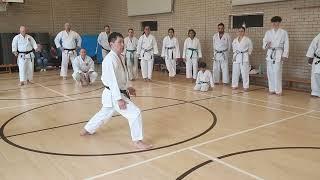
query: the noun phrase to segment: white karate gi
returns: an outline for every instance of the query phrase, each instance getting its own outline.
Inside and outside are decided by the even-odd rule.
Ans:
[[[101,45],[102,49],[102,55],[103,59],[104,59],[106,55],[110,52],[111,49],[108,41],[108,34],[105,32],[101,32],[99,35],[97,40],[100,45]]]
[[[318,34],[313,40],[310,45],[308,50],[306,56],[310,58],[313,58],[312,68],[311,75],[311,91],[312,89],[311,95],[315,96],[320,97],[320,34]]]
[[[209,90],[210,86],[213,88],[214,86],[213,78],[212,74],[209,70],[205,70],[204,72],[200,70],[197,75],[196,86],[195,84],[194,90],[198,91],[202,91],[204,92]]]
[[[214,59],[213,68],[213,74],[215,84],[220,82],[220,76],[222,71],[222,81],[224,84],[228,84],[229,82],[229,75],[228,60],[228,56],[231,49],[231,45],[232,41],[230,36],[228,33],[224,33],[221,39],[220,38],[219,33],[216,33],[213,37],[213,61]]]
[[[126,60],[128,71],[129,76],[129,80],[132,80],[138,78],[138,59],[137,52],[138,40],[136,37],[132,37],[132,39],[131,39],[128,37],[127,36],[124,40],[124,52]]]
[[[176,59],[179,58],[180,58],[180,54],[179,43],[176,37],[171,38],[171,40],[169,36],[166,36],[163,40],[162,52],[161,56],[165,59],[166,66],[168,71],[169,71],[169,77],[174,77],[176,74]]]
[[[185,41],[184,43],[183,54],[183,58],[186,59],[186,78],[191,78],[196,79],[198,71],[198,62],[199,58],[202,58],[202,54],[200,42],[198,38],[194,37],[193,41],[189,36]]]
[[[19,69],[19,74],[20,82],[29,80],[29,81],[33,80],[34,62],[34,57],[35,57],[33,52],[29,52],[31,51],[38,48],[36,42],[33,37],[27,34],[26,34],[24,38],[20,33],[13,38],[12,45],[12,51],[13,53],[18,52],[17,62]]]
[[[76,48],[79,47],[80,49],[82,40],[80,36],[77,32],[70,30],[70,32],[69,33],[64,30],[58,33],[54,41],[57,48],[63,47],[61,48],[65,49],[62,51],[62,56],[61,69],[60,76],[65,77],[67,77],[68,66],[69,60],[70,60],[72,64],[74,59],[77,55]],[[62,45],[61,43],[62,41]]]
[[[152,78],[152,74],[154,61],[154,55],[157,54],[158,54],[158,49],[156,40],[154,36],[150,34],[149,33],[148,38],[144,33],[139,39],[137,48],[137,52],[141,60],[141,65],[142,77],[145,79],[150,79]]]
[[[83,79],[80,78],[85,77],[86,83],[93,83],[96,79],[98,75],[94,70],[94,61],[90,58],[92,57],[86,56],[84,60],[79,54],[74,60],[74,64],[73,62],[74,67],[74,71],[72,75],[72,76],[77,82],[81,82]]]
[[[101,79],[104,85],[110,88],[110,90],[105,88],[102,95],[102,102],[103,106],[99,112],[94,115],[84,127],[86,131],[92,134],[104,123],[108,122],[111,118],[115,111],[123,116],[128,119],[131,132],[131,136],[133,141],[143,140],[143,136],[142,121],[141,112],[139,108],[120,92],[120,90],[126,90],[128,86],[128,82],[127,71],[124,63],[125,63],[123,58],[118,56],[115,52],[111,50],[102,63],[102,74]],[[118,103],[121,98],[127,102],[125,110],[120,109]]]
[[[279,28],[276,32],[273,28],[265,33],[265,35],[263,39],[263,49],[266,49],[267,43],[271,42],[270,48],[267,51],[266,57],[267,69],[268,82],[269,88],[269,92],[280,94],[282,93],[282,65],[283,67],[282,57],[288,58],[289,52],[289,44],[288,33],[284,30]]]
[[[241,73],[243,85],[244,90],[249,88],[249,70],[250,72],[249,65],[249,55],[251,55],[253,48],[252,41],[247,37],[245,35],[239,43],[239,37],[235,38],[232,44],[233,50],[233,62],[232,81],[232,86],[233,88],[237,88],[238,86],[240,74]]]

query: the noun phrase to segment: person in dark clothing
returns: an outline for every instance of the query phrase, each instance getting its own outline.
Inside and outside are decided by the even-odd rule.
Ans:
[[[37,65],[42,69],[39,71],[46,71],[48,62],[48,52],[44,49],[43,48],[41,44],[38,44],[39,51],[35,52],[36,59],[37,61]]]

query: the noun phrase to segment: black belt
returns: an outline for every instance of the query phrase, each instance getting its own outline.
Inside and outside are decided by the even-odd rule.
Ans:
[[[319,60],[315,62],[315,66],[316,65],[320,63],[320,56],[319,56],[316,54],[314,54],[314,57]]]
[[[244,53],[248,53],[248,50],[244,51],[238,51],[237,49],[236,54],[233,61],[236,61],[236,57],[240,54],[242,55],[241,59],[242,58],[241,60],[243,65],[243,63]]]
[[[73,49],[62,48],[64,49],[62,50],[67,50],[68,52],[76,50],[75,48]]]
[[[173,57],[173,50],[171,49],[175,49],[175,46],[171,47],[167,47],[164,49],[167,49],[167,56],[169,57],[169,51],[168,50],[172,50],[171,55],[171,59],[175,59]]]
[[[120,90],[120,94],[121,93],[127,97],[129,100],[130,98],[130,96],[127,90]],[[109,90],[111,89],[107,86],[104,87]]]
[[[16,51],[20,54],[20,53],[25,54],[29,54],[29,53],[33,52],[33,50],[29,51],[18,51],[20,50]]]
[[[152,48],[148,49],[145,49],[143,53],[143,58],[144,56],[144,54],[147,52],[148,53],[152,51],[154,49]],[[151,54],[151,59],[153,59],[153,56]]]
[[[221,51],[213,50],[215,51],[214,56],[215,61],[216,60],[215,56],[216,58],[216,54],[220,54],[224,54],[224,59],[225,61],[225,54],[224,53],[228,51],[228,49],[226,49]]]
[[[271,50],[270,59],[273,60],[273,64],[275,64],[275,60],[274,59],[276,55],[276,51],[279,50],[283,50],[283,48],[279,47],[277,48],[271,48]]]
[[[102,45],[101,48],[108,52],[112,51],[111,50],[105,49]]]
[[[216,53],[223,53],[227,51],[229,49],[224,49],[226,50],[219,51],[215,50]]]
[[[209,84],[209,82],[200,81],[198,84]]]

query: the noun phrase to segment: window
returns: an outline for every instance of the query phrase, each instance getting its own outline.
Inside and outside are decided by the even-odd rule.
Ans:
[[[232,28],[238,28],[244,25],[248,28],[249,27],[263,27],[263,19],[264,15],[262,14],[257,14],[253,15],[233,15],[231,16]]]
[[[151,31],[157,31],[157,21],[144,21],[141,23],[142,31],[143,31],[145,26],[149,26]]]

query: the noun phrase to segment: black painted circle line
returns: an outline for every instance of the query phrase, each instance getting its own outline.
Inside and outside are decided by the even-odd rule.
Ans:
[[[248,150],[231,153],[217,157],[218,159],[222,159],[227,158],[233,156],[245,154],[254,152],[265,151],[280,150],[297,149],[309,149],[320,150],[320,147],[304,146],[302,147],[278,147],[264,148]],[[187,171],[185,172],[177,178],[175,179],[177,180],[181,180],[195,171],[206,165],[215,162],[212,160],[208,160],[206,161],[201,163],[191,168]]]
[[[57,96],[53,96],[41,97],[21,98],[14,98],[0,99],[1,100],[28,100],[43,99],[50,99],[54,98],[65,97],[61,95]],[[92,92],[97,91],[104,88],[103,86],[92,90],[83,92],[70,94],[66,94],[66,96],[70,96],[84,94]]]
[[[44,151],[33,149],[19,145],[9,140],[5,134],[4,133],[5,128],[9,123],[10,122],[19,116],[28,112],[45,107],[49,106],[66,102],[68,102],[80,100],[93,99],[91,98],[87,98],[72,100],[57,102],[45,105],[30,109],[26,111],[20,113],[14,116],[8,120],[1,126],[0,131],[0,137],[8,144],[21,149],[24,150],[39,153],[52,155],[65,156],[83,156],[81,157],[88,156],[109,156],[122,155],[129,154],[138,153],[162,149],[178,145],[193,140],[202,136],[212,130],[214,126],[215,126],[217,122],[217,118],[216,116],[211,110],[204,106],[195,103],[173,98],[164,97],[144,96],[136,96],[139,97],[153,98],[174,100],[180,102],[180,103],[175,105],[185,104],[189,103],[195,105],[204,109],[210,113],[212,117],[212,122],[210,126],[205,130],[199,134],[187,139],[181,141],[166,145],[152,148],[153,149],[143,150],[131,151],[114,153],[94,154],[80,154],[60,153],[54,152]]]

